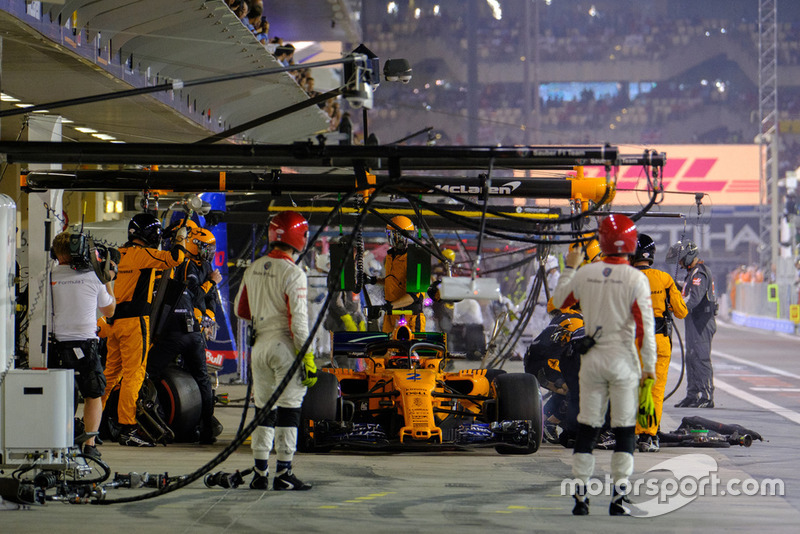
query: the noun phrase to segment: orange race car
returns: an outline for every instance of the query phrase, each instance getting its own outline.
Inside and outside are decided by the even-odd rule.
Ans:
[[[333,354],[363,359],[366,365],[365,371],[337,368],[322,368],[316,385],[308,390],[302,408],[299,448],[303,451],[327,451],[336,446],[403,449],[436,447],[493,446],[500,454],[530,454],[538,451],[542,438],[542,405],[538,382],[532,374],[508,373],[502,370],[470,369],[453,372],[444,372],[448,358],[444,333],[412,333],[407,326],[400,326],[391,334],[376,332],[338,332],[333,334]]]

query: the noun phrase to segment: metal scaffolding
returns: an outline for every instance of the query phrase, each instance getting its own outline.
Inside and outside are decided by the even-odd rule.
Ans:
[[[759,140],[760,148],[760,212],[759,235],[761,241],[759,260],[761,267],[767,269],[776,265],[779,252],[778,235],[779,231],[778,180],[778,135],[777,66],[777,0],[759,0],[759,117],[761,126]]]

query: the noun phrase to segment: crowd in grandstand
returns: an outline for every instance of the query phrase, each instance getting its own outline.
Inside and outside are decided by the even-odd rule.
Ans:
[[[752,141],[753,117],[742,115],[742,127],[721,126],[710,130],[693,132],[679,140],[675,138],[675,126],[705,109],[726,108],[735,112],[758,109],[758,89],[754,83],[729,83],[720,89],[711,71],[708,81],[689,83],[679,80],[652,84],[644,90],[631,92],[623,82],[617,92],[598,94],[589,88],[567,96],[540,91],[539,107],[540,142],[582,142],[575,132],[594,132],[629,128],[645,143],[747,143]],[[541,62],[637,60],[662,61],[677,49],[706,45],[713,41],[758,44],[757,21],[742,17],[708,19],[697,16],[665,17],[643,10],[605,11],[600,1],[594,11],[588,11],[578,3],[553,2],[540,12],[538,51]],[[377,46],[394,51],[411,41],[443,41],[444,47],[466,62],[466,51],[470,38],[480,42],[478,61],[496,62],[512,61],[523,53],[522,29],[518,17],[506,16],[499,19],[483,19],[475,37],[467,35],[467,27],[462,10],[440,9],[435,15],[399,10],[381,20],[367,25],[365,38],[381,42]],[[482,85],[477,109],[469,113],[466,89],[459,81],[451,80],[412,91],[406,86],[384,87],[379,99],[387,117],[415,109],[445,116],[478,116],[482,124],[479,130],[481,143],[519,143],[523,141],[523,113],[525,96],[523,84],[498,82]],[[224,0],[240,20],[282,65],[294,65],[294,47],[277,36],[269,36],[269,23],[262,0]],[[780,64],[795,65],[800,61],[800,28],[781,24],[778,55]],[[791,170],[800,166],[800,142],[790,136],[782,141],[781,167]],[[299,86],[311,97],[317,95],[313,78],[308,69],[291,72]],[[330,129],[337,130],[343,111],[336,98],[319,105],[331,116]],[[797,99],[783,97],[779,103],[783,116],[790,115],[799,105]],[[444,138],[451,142],[464,142],[464,131],[443,129]]]
[[[759,38],[757,10],[740,3],[724,13],[709,12],[699,4],[685,4],[698,9],[665,15],[656,11],[625,7],[625,2],[608,3],[602,0],[588,4],[577,2],[546,2],[539,4],[538,55],[545,73],[547,63],[587,62],[612,64],[620,60],[682,64],[679,59],[700,50],[707,51],[708,60],[695,60],[698,68],[677,70],[675,77],[630,88],[627,80],[620,80],[617,91],[595,92],[588,86],[563,95],[547,89],[548,81],[540,78],[539,106],[531,99],[531,108],[538,108],[539,142],[575,143],[613,130],[636,143],[751,143],[759,130],[758,118],[759,100],[756,70]],[[524,127],[530,128],[534,120],[522,118],[525,106],[524,84],[497,79],[481,85],[476,109],[469,109],[468,87],[458,69],[469,61],[468,47],[475,45],[479,70],[501,63],[518,70],[520,57],[525,55],[521,13],[507,12],[498,20],[482,15],[475,34],[470,36],[464,10],[448,9],[446,3],[434,11],[436,2],[397,2],[398,8],[367,20],[364,37],[378,49],[392,54],[409,47],[431,51],[425,65],[430,79],[424,87],[381,87],[378,115],[409,120],[408,132],[414,131],[412,116],[441,128],[446,139],[459,140],[465,136],[463,117],[479,120],[478,144],[521,143],[526,137]],[[791,23],[778,23],[778,66],[796,66],[800,61],[800,27]],[[782,131],[781,166],[788,170],[800,167],[800,128]],[[782,90],[778,102],[781,120],[797,116],[800,100]],[[701,120],[702,113],[728,117],[715,128],[709,120]],[[448,50],[448,57],[440,58],[439,50]],[[475,5],[487,10],[483,1]]]
[[[243,25],[249,29],[257,40],[262,43],[281,65],[286,66],[295,65],[294,56],[295,48],[291,43],[287,43],[279,36],[269,37],[270,24],[264,9],[263,0],[224,0],[228,6],[241,21]],[[290,71],[289,73],[310,98],[319,94],[315,89],[315,82],[309,68]],[[330,116],[330,130],[336,130],[341,119],[341,112],[338,103],[331,99],[319,105]]]

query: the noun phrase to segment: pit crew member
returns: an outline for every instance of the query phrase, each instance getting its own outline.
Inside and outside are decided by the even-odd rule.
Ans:
[[[655,379],[656,351],[652,305],[647,277],[627,263],[636,248],[636,227],[629,217],[614,214],[603,218],[599,226],[599,244],[605,257],[601,262],[587,264],[577,270],[583,259],[582,252],[574,249],[567,254],[567,265],[553,294],[553,306],[564,307],[580,303],[587,335],[596,343],[583,355],[579,374],[580,396],[579,426],[573,456],[573,476],[578,480],[573,515],[587,515],[589,510],[586,494],[586,485],[594,470],[594,458],[592,452],[605,418],[609,400],[611,404],[611,426],[617,439],[611,462],[612,478],[616,484],[608,512],[612,515],[624,515],[628,512],[623,505],[629,486],[629,478],[633,471],[633,453],[635,446],[635,424],[638,407],[638,387],[646,378]]]
[[[385,333],[392,333],[402,318],[414,332],[425,332],[425,316],[423,312],[423,305],[424,293],[407,293],[406,288],[407,266],[407,238],[402,232],[388,224],[386,229],[390,246],[389,250],[384,261],[384,271],[385,277],[378,279],[378,283],[384,285],[384,293],[385,303],[382,308],[385,313],[382,329]],[[415,227],[411,220],[404,216],[396,216],[390,220],[402,230],[408,232],[413,232]],[[392,310],[411,310],[411,315],[393,315]]]
[[[648,428],[643,428],[637,423],[636,430],[639,450],[643,452],[656,452],[660,449],[658,429],[660,423],[672,349],[672,315],[680,319],[685,318],[688,312],[686,305],[672,277],[667,273],[651,267],[655,259],[656,245],[648,234],[638,234],[636,251],[633,258],[633,265],[647,276],[650,285],[655,325],[655,337],[657,350],[656,377],[652,390],[656,416],[656,422]]]
[[[128,226],[129,241],[120,249],[121,258],[115,283],[116,310],[108,322],[110,326],[107,341],[107,356],[105,372],[107,383],[102,400],[104,407],[113,388],[122,380],[118,408],[118,421],[121,426],[119,440],[122,445],[145,447],[155,446],[138,433],[136,419],[136,402],[144,379],[150,343],[150,328],[149,321],[151,312],[155,274],[156,270],[163,270],[180,265],[184,259],[183,241],[186,235],[186,227],[177,230],[171,251],[159,250],[162,237],[162,225],[156,217],[148,213],[139,213],[132,218]]]
[[[185,240],[186,258],[183,263],[174,269],[173,278],[184,283],[185,287],[175,307],[166,319],[163,329],[150,350],[147,365],[147,373],[153,381],[158,381],[164,370],[180,356],[181,367],[191,374],[198,386],[201,398],[201,416],[198,436],[200,444],[213,444],[216,440],[214,433],[214,402],[211,382],[206,365],[206,345],[201,323],[206,311],[206,303],[208,296],[222,279],[220,271],[205,268],[205,264],[209,264],[215,250],[215,239],[209,230],[195,228]]]
[[[547,303],[547,310],[551,317],[550,323],[534,340],[529,347],[523,359],[525,372],[536,376],[540,385],[552,393],[543,409],[544,414],[547,418],[544,423],[545,438],[552,443],[558,443],[557,426],[561,426],[563,432],[572,434],[573,440],[577,427],[578,396],[570,394],[578,391],[576,386],[579,362],[571,361],[581,358],[573,349],[572,340],[584,336],[583,319],[579,310],[572,308],[554,308],[551,297]]]
[[[258,410],[263,410],[277,386],[286,376],[300,350],[308,338],[307,303],[307,280],[305,272],[295,262],[306,246],[308,237],[308,222],[297,212],[284,211],[275,215],[269,223],[268,237],[271,248],[269,253],[253,262],[246,270],[234,303],[237,317],[250,321],[255,335],[251,359],[255,403]],[[304,354],[304,366],[289,382],[262,425],[253,432],[251,445],[255,466],[250,489],[268,490],[268,462],[271,449],[275,446],[277,461],[273,490],[310,490],[312,485],[303,482],[292,473],[292,462],[296,449],[302,402],[307,390],[316,383],[316,369],[313,353]]]
[[[682,290],[688,312],[685,322],[686,344],[686,372],[687,384],[686,397],[674,407],[714,408],[713,395],[714,391],[713,378],[713,369],[711,359],[711,346],[716,327],[717,304],[713,278],[710,271],[699,257],[697,245],[690,241],[679,241],[669,249],[666,260],[671,263],[676,263],[687,271]]]

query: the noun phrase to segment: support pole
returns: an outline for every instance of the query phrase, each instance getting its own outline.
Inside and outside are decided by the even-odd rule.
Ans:
[[[28,316],[29,320],[28,335],[28,359],[30,368],[47,367],[46,356],[47,333],[50,313],[50,292],[47,277],[50,245],[53,239],[61,230],[64,223],[62,216],[62,203],[63,189],[52,189],[45,192],[29,194],[28,202],[27,240],[27,256],[28,278]],[[28,141],[61,142],[61,116],[36,114],[28,117]],[[61,170],[61,164],[32,164],[28,167],[34,170]]]

